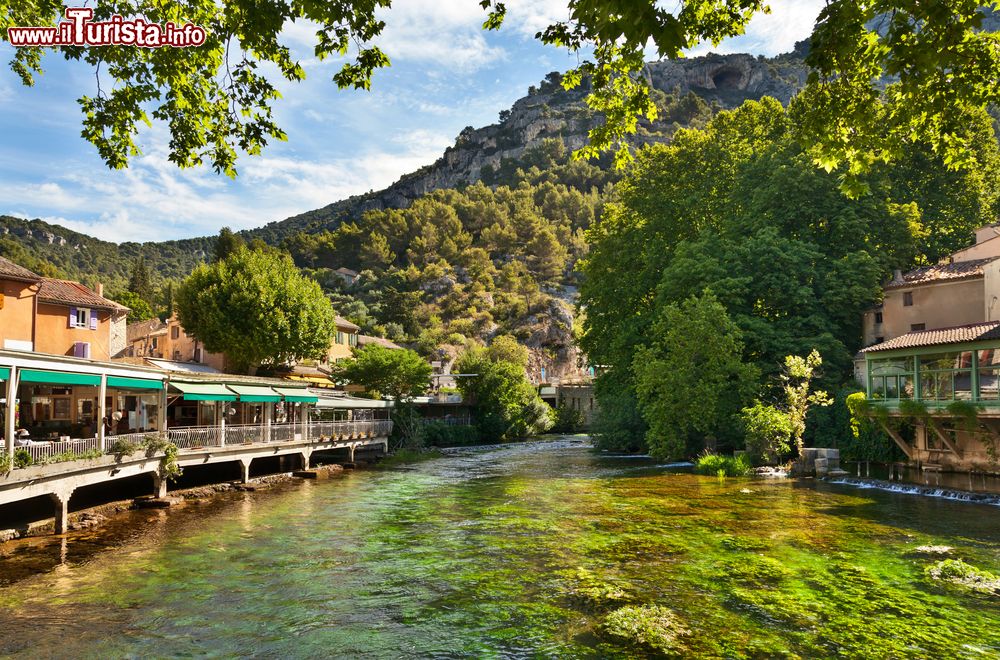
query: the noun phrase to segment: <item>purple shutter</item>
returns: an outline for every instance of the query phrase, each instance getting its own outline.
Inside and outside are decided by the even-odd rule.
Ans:
[[[69,313],[68,321],[68,325],[70,328],[75,327],[77,311],[77,308],[71,306]]]
[[[98,326],[98,319],[96,311],[92,310],[90,317],[90,330],[97,330]]]
[[[75,342],[73,349],[73,356],[79,358],[85,357],[83,355],[84,346],[83,342]]]

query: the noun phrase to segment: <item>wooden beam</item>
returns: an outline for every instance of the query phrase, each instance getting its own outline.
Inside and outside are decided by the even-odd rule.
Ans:
[[[915,449],[913,448],[904,441],[895,430],[891,429],[883,420],[879,419],[878,422],[880,426],[895,442],[911,462],[914,458]]]
[[[958,448],[941,428],[933,418],[927,417],[926,422],[946,447],[960,458],[962,457],[962,453]]]

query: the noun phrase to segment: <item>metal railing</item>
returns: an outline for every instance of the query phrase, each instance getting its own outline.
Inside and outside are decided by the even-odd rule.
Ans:
[[[448,426],[468,426],[472,424],[472,420],[470,416],[451,416],[447,417],[425,417],[420,419],[419,423],[423,425],[436,424],[440,424]]]
[[[116,454],[126,447],[139,449],[150,436],[164,436],[180,449],[194,449],[269,442],[273,443],[290,442],[304,437],[305,425],[288,423],[271,425],[268,441],[268,427],[261,425],[228,425],[224,428],[217,426],[183,427],[169,429],[165,432],[151,431],[106,436],[103,448],[98,437],[61,441],[37,442],[24,446],[15,446],[15,458],[19,450],[24,450],[31,461],[15,461],[14,467],[78,460],[106,454]],[[389,436],[393,423],[389,420],[371,420],[367,421],[311,422],[308,428],[310,442],[343,441]]]
[[[317,422],[311,423],[309,431],[311,440],[345,440],[387,436],[391,433],[393,421],[388,420],[373,420],[367,421]]]
[[[204,426],[200,427],[187,427],[168,429],[168,439],[179,448],[184,449],[188,449],[208,447],[218,447],[223,446],[222,429],[217,426]]]
[[[102,453],[99,438],[92,438],[45,442],[37,442],[27,446],[15,447],[15,458],[20,450],[24,450],[31,459],[31,464],[41,464],[66,461],[77,460],[89,454]]]

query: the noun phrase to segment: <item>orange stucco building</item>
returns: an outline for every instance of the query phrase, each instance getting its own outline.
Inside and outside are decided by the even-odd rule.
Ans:
[[[0,256],[0,348],[79,357],[100,360],[109,360],[124,350],[126,323],[128,308],[103,297],[101,286],[94,292],[78,282],[42,277]]]

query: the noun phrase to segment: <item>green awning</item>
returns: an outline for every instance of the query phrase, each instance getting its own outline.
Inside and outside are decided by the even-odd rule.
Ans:
[[[200,383],[178,382],[171,381],[170,385],[183,393],[184,400],[191,401],[236,401],[236,394],[221,384],[215,383]]]
[[[107,386],[115,388],[140,389],[160,390],[163,389],[163,381],[151,379],[110,376],[109,376],[107,378]]]
[[[260,402],[280,402],[281,396],[271,388],[265,386],[238,384],[227,384],[228,388],[239,395],[240,401],[253,403]]]
[[[307,389],[301,388],[279,387],[273,387],[272,389],[283,397],[287,402],[302,403],[317,403],[318,397],[310,393]]]
[[[8,380],[11,372],[10,368],[4,367],[0,367],[0,380]]]
[[[19,372],[20,382],[29,383],[37,383],[67,385],[76,385],[99,386],[101,379],[99,375],[49,371],[39,370],[24,369]]]

